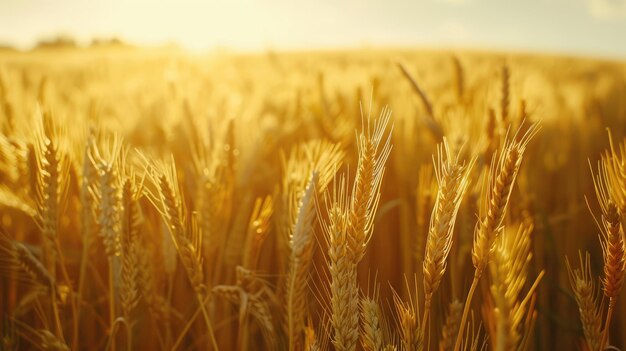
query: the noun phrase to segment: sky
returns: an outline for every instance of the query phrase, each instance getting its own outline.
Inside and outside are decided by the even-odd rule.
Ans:
[[[92,38],[116,36],[135,44],[152,45],[175,42],[191,50],[204,50],[218,47],[239,50],[300,50],[363,47],[412,47],[490,49],[574,54],[626,59],[626,0],[334,0],[152,0],[0,0],[0,42],[24,48],[32,47],[37,40],[66,33],[86,43]]]

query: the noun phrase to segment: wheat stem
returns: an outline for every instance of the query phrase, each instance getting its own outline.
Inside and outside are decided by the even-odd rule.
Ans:
[[[601,344],[601,350],[605,349],[609,341],[609,332],[611,321],[614,311],[616,303],[616,298],[610,298],[609,301],[608,311],[607,314],[604,329],[602,335]]]
[[[55,248],[58,254],[59,260],[59,264],[61,268],[61,272],[65,281],[67,285],[71,287],[71,280],[68,273],[66,266],[64,257],[61,251],[61,248],[58,239],[55,239]],[[73,343],[77,339],[78,331],[78,315],[76,301],[72,295],[70,306],[72,314],[72,331],[73,329],[72,339]]]
[[[454,351],[459,351],[461,346],[461,342],[463,338],[464,328],[468,317],[472,299],[479,281],[481,274],[482,276],[482,271],[476,270],[473,281],[467,296],[466,299],[460,324],[454,348]]]
[[[196,295],[199,302],[203,317],[205,321],[211,342],[214,350],[217,351],[219,350],[215,336],[209,316],[204,303],[202,297],[199,292]]]
[[[114,275],[114,257],[109,257],[108,283],[109,289],[109,311],[110,339],[111,350],[114,351],[116,350],[116,343],[114,337],[114,328],[116,316],[115,309],[115,298]]]

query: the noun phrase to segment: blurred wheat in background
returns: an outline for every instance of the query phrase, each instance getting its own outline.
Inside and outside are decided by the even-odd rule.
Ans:
[[[200,55],[181,51],[112,47],[0,53],[0,321],[2,350],[482,350],[625,349],[626,303],[622,287],[626,268],[626,63],[552,56],[460,51],[357,50],[328,52]]]

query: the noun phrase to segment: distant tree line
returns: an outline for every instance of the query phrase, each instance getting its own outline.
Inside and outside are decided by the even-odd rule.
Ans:
[[[69,35],[62,34],[52,37],[44,38],[37,41],[33,48],[34,50],[43,49],[68,49],[82,47],[75,38]],[[83,47],[100,48],[105,48],[116,47],[120,48],[125,47],[131,47],[131,45],[117,37],[111,37],[107,38],[94,38],[86,45]],[[4,43],[0,42],[0,51],[16,51],[17,49],[15,46],[9,43]]]

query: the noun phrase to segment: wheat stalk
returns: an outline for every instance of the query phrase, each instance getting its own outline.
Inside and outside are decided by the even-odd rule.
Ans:
[[[148,250],[137,251],[138,256],[137,275],[138,286],[140,294],[148,308],[149,312],[154,316],[161,319],[168,319],[171,311],[170,310],[169,302],[157,293],[157,283],[154,278],[153,267],[152,262],[154,261]]]
[[[202,265],[202,236],[194,215],[191,220],[189,230],[185,225],[185,211],[177,176],[175,163],[172,155],[169,164],[162,164],[159,171],[154,169],[150,177],[157,190],[157,194],[147,191],[147,196],[160,213],[169,230],[174,245],[200,305],[200,309],[204,318],[213,348],[219,350],[207,309],[203,301],[202,295],[205,289]]]
[[[340,162],[343,155],[338,146],[327,142],[313,141],[293,151],[285,166],[286,177],[284,187],[291,199],[291,203],[289,207],[291,220],[289,224],[289,264],[284,291],[286,302],[285,320],[290,350],[297,350],[302,348],[304,327],[307,311],[307,297],[309,273],[314,249],[314,224],[316,208],[315,203],[317,197],[325,191],[327,185],[332,178]]]
[[[328,243],[328,255],[331,280],[331,323],[334,329],[333,342],[337,350],[355,350],[358,340],[358,300],[359,292],[357,280],[357,265],[362,259],[372,234],[374,217],[380,198],[380,188],[386,161],[391,150],[390,136],[385,139],[383,147],[379,149],[380,144],[383,140],[390,114],[390,110],[384,109],[379,118],[372,122],[369,115],[363,125],[363,131],[357,135],[357,141],[359,157],[357,171],[351,195],[348,195],[346,179],[341,178],[333,191],[332,199],[326,199],[326,203],[330,205],[328,216],[330,222],[322,224]]]
[[[106,140],[102,149],[94,147],[89,157],[98,171],[98,186],[93,186],[91,190],[92,196],[97,199],[97,221],[99,228],[99,235],[102,239],[109,262],[109,321],[110,343],[112,350],[116,349],[115,335],[114,335],[116,315],[116,294],[115,289],[119,284],[119,258],[121,250],[120,246],[121,218],[122,207],[120,189],[120,176],[119,172],[120,164],[124,162],[121,140],[115,135],[112,140]]]
[[[97,170],[89,155],[95,153],[95,145],[94,136],[90,134],[84,145],[82,164],[83,162],[81,186],[79,196],[81,207],[80,219],[81,221],[81,231],[83,243],[81,255],[76,303],[79,307],[82,304],[84,292],[89,254],[92,240],[92,232],[96,224],[94,216],[96,203],[91,190],[92,185],[98,183],[98,177]],[[75,336],[72,343],[73,348],[77,348],[79,343],[77,330],[75,330]],[[81,322],[81,313],[82,309],[78,309],[77,324]]]
[[[397,61],[397,65],[401,71],[403,75],[410,83],[413,90],[418,96],[427,113],[425,117],[426,124],[433,135],[437,140],[442,140],[444,136],[444,132],[441,126],[435,119],[435,117],[433,105],[426,93],[420,86],[403,63]]]
[[[596,193],[602,212],[600,243],[602,247],[604,263],[604,276],[602,283],[605,295],[609,300],[608,311],[604,328],[601,346],[604,347],[608,342],[608,333],[617,300],[623,286],[624,276],[626,272],[626,249],[623,228],[621,222],[622,215],[618,206],[612,199],[619,197],[618,192],[613,189],[612,185],[617,185],[615,182],[611,183],[611,178],[610,165],[606,163],[601,163],[599,169],[599,175],[594,178],[594,182]]]
[[[60,152],[55,128],[50,115],[41,113],[41,119],[37,125],[35,137],[35,151],[32,155],[35,157],[37,173],[35,190],[37,207],[36,221],[40,229],[42,236],[43,262],[52,279],[56,282],[57,276],[57,261],[62,259],[58,238],[59,221],[62,202],[67,190],[68,175],[68,163],[64,155]],[[64,337],[62,332],[55,291],[51,289],[52,312],[56,325],[56,332],[55,336],[64,342]],[[61,266],[66,282],[71,282],[64,265],[61,261]],[[72,311],[74,315],[74,323],[77,323],[76,316],[76,307],[72,303]]]
[[[271,348],[275,345],[275,331],[271,311],[266,301],[263,301],[259,296],[248,293],[238,286],[232,286],[218,285],[211,290],[217,295],[222,297],[228,301],[239,306],[243,309],[240,315],[240,323],[241,321],[241,316],[250,313],[261,327],[266,341]],[[240,324],[240,328],[245,328],[246,324]]]
[[[419,168],[418,183],[416,193],[416,240],[415,256],[417,262],[423,262],[426,246],[426,242],[428,235],[432,210],[433,209],[437,193],[435,180],[433,176],[433,164],[428,164]]]
[[[476,227],[472,252],[472,261],[475,268],[474,278],[466,299],[459,334],[456,341],[454,351],[459,351],[460,345],[472,298],[479,280],[489,260],[497,238],[502,230],[502,226],[513,187],[527,146],[531,139],[535,136],[539,129],[538,125],[534,124],[529,127],[519,140],[516,140],[517,134],[511,140],[505,142],[497,163],[492,162],[491,171],[487,187],[485,214],[479,220]]]

